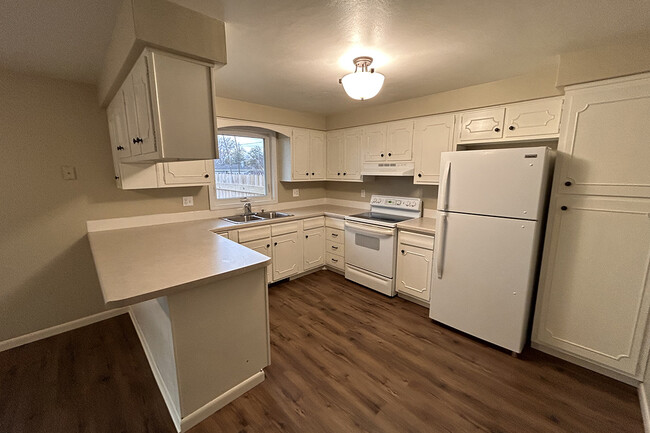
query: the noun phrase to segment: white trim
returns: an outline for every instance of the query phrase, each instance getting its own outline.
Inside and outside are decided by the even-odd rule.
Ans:
[[[577,365],[619,381],[635,387],[639,386],[640,381],[634,378],[598,365],[592,363],[560,351],[554,348],[535,342],[531,342],[531,347],[538,350]]]
[[[571,91],[586,89],[586,88],[599,87],[605,85],[623,83],[631,81],[642,80],[650,78],[650,73],[634,73],[612,78],[606,78],[577,84],[569,85],[564,87],[565,93]]]
[[[648,392],[650,392],[650,389],[645,389],[648,384],[640,383],[638,389],[640,405],[644,424],[645,433],[650,433],[650,405],[648,399]]]
[[[24,345],[33,342],[43,339],[69,331],[94,323],[114,317],[127,312],[126,307],[121,307],[88,316],[27,334],[0,342],[0,352]]]
[[[179,433],[181,430],[181,420],[179,411],[174,404],[174,400],[166,385],[158,368],[152,353],[148,345],[141,328],[130,306],[127,307],[129,315],[133,324],[149,364],[151,370],[165,402],[174,424]]]
[[[200,408],[188,415],[182,418],[180,432],[185,432],[192,428],[215,412],[236,399],[265,380],[265,372],[262,370],[230,389]]]

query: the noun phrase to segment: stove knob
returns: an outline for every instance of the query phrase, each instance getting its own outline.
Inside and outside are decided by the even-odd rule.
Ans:
[[[396,203],[396,205],[401,205],[402,204],[401,200],[397,200]]]

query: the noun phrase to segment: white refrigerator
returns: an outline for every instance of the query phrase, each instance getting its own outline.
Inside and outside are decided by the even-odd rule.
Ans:
[[[442,177],[439,188],[436,225],[435,264],[430,302],[430,317],[451,327],[519,354],[525,345],[538,261],[540,236],[546,212],[550,173],[553,161],[553,151],[546,147],[442,152],[441,167]]]

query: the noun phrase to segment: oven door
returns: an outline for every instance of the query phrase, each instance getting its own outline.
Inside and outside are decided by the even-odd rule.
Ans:
[[[345,259],[346,263],[357,267],[383,276],[387,278],[393,278],[394,270],[394,264],[395,238],[396,229],[369,224],[355,222],[346,220],[345,223]]]

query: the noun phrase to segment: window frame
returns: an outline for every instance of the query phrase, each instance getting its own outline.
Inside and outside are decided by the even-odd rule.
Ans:
[[[218,129],[218,135],[227,135],[240,136],[263,139],[265,144],[265,157],[267,193],[265,196],[258,196],[242,198],[222,199],[217,199],[216,194],[216,176],[213,176],[213,182],[208,186],[210,210],[216,210],[240,208],[244,203],[249,202],[253,205],[269,205],[278,203],[277,158],[277,137],[274,131],[258,128],[236,127],[226,127]],[[214,170],[214,159],[213,161],[213,172]]]

